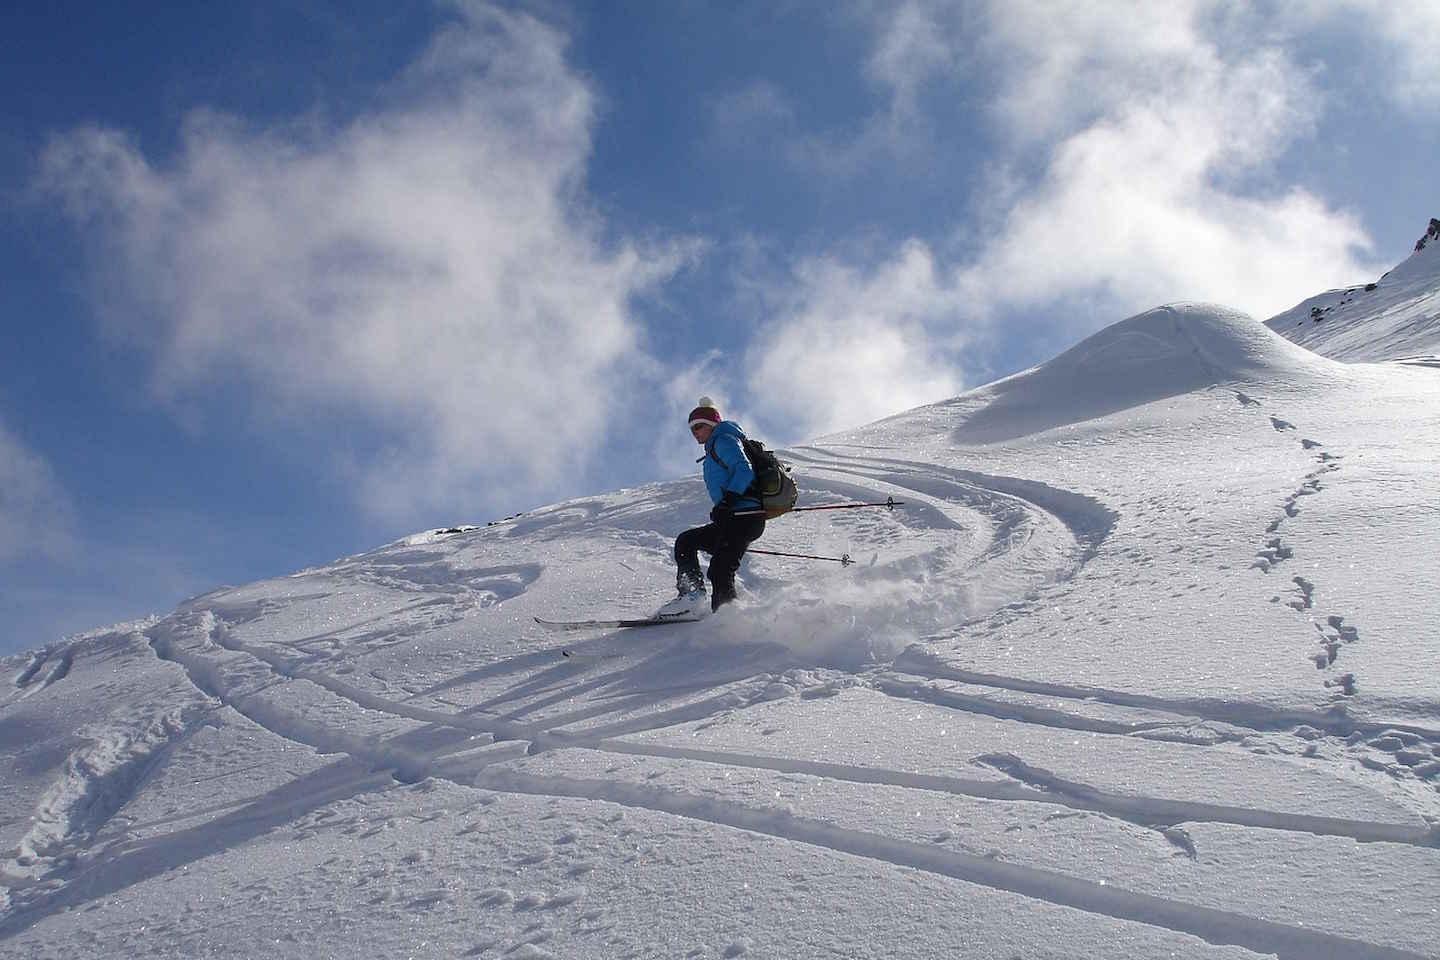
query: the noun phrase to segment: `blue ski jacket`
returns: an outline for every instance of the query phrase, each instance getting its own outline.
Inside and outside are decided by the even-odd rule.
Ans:
[[[719,504],[727,492],[732,492],[741,497],[736,506],[737,510],[760,509],[760,501],[742,496],[754,479],[754,472],[739,442],[744,435],[739,426],[733,422],[727,420],[715,425],[706,443],[702,475],[713,504]]]

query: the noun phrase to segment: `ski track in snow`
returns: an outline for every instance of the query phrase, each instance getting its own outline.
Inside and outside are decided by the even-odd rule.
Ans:
[[[1363,958],[1414,960],[1424,955],[1348,938],[1131,891],[1047,871],[833,825],[811,819],[682,794],[661,788],[604,781],[532,776],[511,771],[491,771],[476,782],[489,788],[505,791],[600,800],[697,819],[954,878],[1109,917],[1131,920],[1195,936],[1211,944],[1233,944],[1288,960]]]
[[[525,759],[568,749],[669,759],[1022,804],[1049,803],[1156,830],[1192,860],[1198,855],[1184,824],[1211,823],[1374,843],[1437,847],[1436,827],[1117,792],[1046,769],[1011,753],[976,750],[974,763],[1004,777],[977,779],[842,762],[683,747],[629,739],[690,724],[700,730],[776,700],[821,700],[861,687],[889,698],[1060,733],[1144,739],[1174,752],[1228,750],[1254,737],[1358,738],[1383,750],[1440,744],[1440,730],[1356,721],[1345,711],[1282,710],[1240,701],[1185,700],[957,670],[915,646],[893,661],[847,672],[798,664],[783,647],[694,652],[693,683],[652,687],[646,654],[663,661],[679,634],[624,651],[559,657],[560,646],[519,654],[394,697],[328,669],[337,631],[285,642],[242,641],[236,628],[277,611],[275,602],[225,603],[202,597],[144,630],[143,641],[157,658],[180,668],[203,699],[139,728],[102,738],[73,757],[9,874],[28,874],[0,905],[0,943],[50,917],[246,840],[329,802],[431,777],[486,791],[569,798],[655,811],[960,880],[1111,918],[1132,921],[1281,957],[1416,958],[1419,954],[1308,928],[952,850],[657,785],[526,773]],[[977,622],[1045,587],[1069,580],[1095,554],[1115,524],[1117,514],[1095,499],[1033,481],[808,447],[786,453],[806,465],[812,491],[906,496],[915,516],[957,541],[978,538],[951,574],[984,578],[992,593],[987,607],[966,611]],[[330,765],[219,820],[142,842],[124,841],[79,853],[173,743],[225,707],[274,735],[336,758]],[[541,574],[538,566],[487,567],[470,586],[457,588],[454,570],[427,557],[390,554],[382,562],[352,561],[339,568],[357,582],[420,592],[408,606],[347,625],[348,642],[367,652],[444,622],[463,622],[465,612],[518,598]],[[1307,437],[1317,463],[1268,527],[1254,567],[1270,576],[1295,559],[1281,528],[1302,519],[1305,499],[1319,494],[1341,460]],[[1298,575],[1290,606],[1313,621],[1322,638],[1316,665],[1327,671],[1359,633],[1342,615],[1315,610],[1316,586]],[[23,698],[64,680],[75,664],[74,648],[38,653],[13,681]],[[474,685],[511,677],[499,692],[447,710],[426,706]],[[420,905],[445,899],[444,890],[416,893]],[[508,956],[549,955],[521,943]],[[1281,437],[1295,427],[1270,415]],[[576,893],[553,901],[558,908],[580,900]],[[1112,716],[1095,715],[1094,705],[1116,708]],[[1348,695],[1354,684],[1327,677]],[[1237,393],[1245,410],[1261,403]],[[952,550],[937,539],[932,556]]]
[[[596,728],[579,737],[561,729],[582,718],[564,713],[547,724],[522,726],[476,713],[442,714],[364,693],[344,683],[286,665],[282,655],[255,656],[258,651],[228,637],[225,625],[209,614],[191,614],[180,625],[158,627],[149,634],[158,656],[182,665],[203,691],[279,735],[326,752],[341,752],[360,764],[358,787],[380,788],[393,777],[407,783],[429,776],[490,790],[579,798],[637,807],[755,832],[971,882],[1115,918],[1132,920],[1194,935],[1214,944],[1233,944],[1283,957],[1414,957],[1418,954],[1096,883],[1056,873],[835,826],[808,818],[695,797],[675,790],[607,781],[534,776],[494,765],[515,758],[515,751],[486,752],[476,758],[475,734],[486,734],[480,745],[522,738],[526,754],[574,747],[656,757],[682,757],[703,762],[1016,802],[1041,802],[1084,809],[1167,831],[1187,822],[1228,823],[1380,842],[1433,846],[1433,832],[1401,825],[1318,817],[1110,794],[1035,768],[1010,755],[986,755],[978,760],[1010,775],[1016,783],[962,780],[877,768],[625,743],[612,737],[701,719],[782,696],[771,679],[671,710],[654,711],[632,722]],[[429,727],[386,742],[356,737],[302,718],[268,697],[274,685],[263,681],[250,693],[259,663],[276,670],[280,677],[313,683],[366,709],[425,722]],[[144,845],[137,850],[113,852],[91,864],[79,889],[64,888],[24,907],[0,926],[0,936],[11,936],[41,916],[175,865],[164,857],[164,846]],[[875,683],[897,689],[883,670]],[[452,731],[437,740],[436,729]]]
[[[32,695],[64,679],[72,668],[74,660],[74,650],[67,646],[59,650],[59,656],[52,661],[52,651],[48,648],[33,655],[30,661],[14,681],[14,686],[22,692],[22,697]]]

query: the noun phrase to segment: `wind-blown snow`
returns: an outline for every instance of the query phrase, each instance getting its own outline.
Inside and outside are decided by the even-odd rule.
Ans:
[[[491,525],[426,532],[326,567],[194,598],[168,616],[95,632],[7,662],[1,713],[0,941],[7,956],[548,957],[1433,957],[1440,934],[1440,699],[1435,684],[1440,526],[1440,374],[1423,366],[1325,360],[1227,308],[1184,303],[1125,319],[1043,365],[968,394],[787,451],[808,505],[894,497],[902,508],[790,514],[771,523],[760,547],[854,558],[853,566],[752,555],[742,570],[742,601],[705,621],[630,632],[549,633],[532,619],[648,614],[672,583],[671,540],[709,508],[698,480],[663,483],[560,503]]]

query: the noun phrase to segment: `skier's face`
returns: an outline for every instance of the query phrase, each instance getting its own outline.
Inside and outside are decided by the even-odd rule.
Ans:
[[[700,423],[691,426],[691,431],[698,445],[703,445],[708,439],[715,426],[709,423]]]

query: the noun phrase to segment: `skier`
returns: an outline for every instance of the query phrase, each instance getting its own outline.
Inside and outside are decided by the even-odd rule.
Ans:
[[[755,475],[740,443],[743,433],[736,423],[722,419],[712,399],[703,396],[687,418],[693,438],[705,449],[702,475],[713,504],[708,525],[685,530],[678,537],[673,551],[677,566],[677,590],[679,595],[661,608],[659,616],[702,615],[706,589],[700,570],[698,550],[711,554],[708,576],[714,589],[710,602],[711,611],[736,598],[734,579],[745,551],[766,529],[760,501],[746,495]]]

